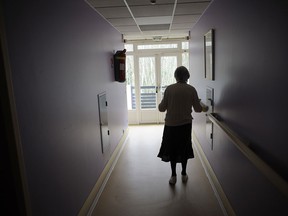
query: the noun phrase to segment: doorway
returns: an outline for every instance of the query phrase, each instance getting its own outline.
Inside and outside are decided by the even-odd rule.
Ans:
[[[127,85],[127,92],[128,110],[129,124],[144,124],[151,123],[156,124],[164,122],[165,113],[160,113],[158,110],[158,105],[161,101],[165,90],[168,85],[175,83],[174,74],[175,69],[180,65],[189,66],[189,55],[186,49],[188,49],[188,41],[184,43],[180,41],[178,42],[169,43],[143,44],[134,44],[124,47],[128,50],[126,63]],[[129,47],[131,50],[132,45],[132,50],[129,54]]]

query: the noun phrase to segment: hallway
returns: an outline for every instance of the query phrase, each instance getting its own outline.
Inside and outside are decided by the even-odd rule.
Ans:
[[[159,216],[163,215],[168,216],[185,215],[202,216],[217,216],[224,215],[210,185],[195,149],[194,148],[195,158],[188,161],[187,171],[189,178],[187,184],[183,184],[181,180],[181,165],[177,164],[178,181],[174,187],[169,185],[168,182],[170,175],[170,164],[162,162],[157,156],[162,137],[163,125],[149,125],[145,126],[130,126],[129,133],[126,143],[117,163],[102,193],[92,214],[94,216]]]

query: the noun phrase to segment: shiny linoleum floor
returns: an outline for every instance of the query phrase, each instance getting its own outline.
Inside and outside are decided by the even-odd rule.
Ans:
[[[170,186],[168,182],[170,177],[170,164],[161,161],[157,156],[161,142],[163,129],[164,125],[150,125],[146,126],[130,126],[129,133],[124,149],[96,205],[92,214],[94,216],[181,216],[222,216],[223,214],[202,166],[198,156],[194,149],[195,158],[188,160],[187,171],[189,178],[187,183],[183,184],[181,180],[181,164],[177,164],[177,172],[178,178],[175,186]]]

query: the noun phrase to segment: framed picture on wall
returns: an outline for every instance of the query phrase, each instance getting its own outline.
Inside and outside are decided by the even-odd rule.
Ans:
[[[204,55],[205,73],[205,78],[210,80],[214,80],[215,79],[214,66],[214,29],[210,29],[204,36]]]

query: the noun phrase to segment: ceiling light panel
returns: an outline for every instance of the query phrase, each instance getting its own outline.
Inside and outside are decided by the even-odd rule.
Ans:
[[[142,32],[143,31],[148,31],[163,30],[169,30],[170,24],[159,24],[157,25],[139,25],[139,26]]]
[[[136,21],[138,25],[145,25],[162,24],[170,24],[172,20],[172,16],[161,16],[157,17],[141,17],[135,18]]]

